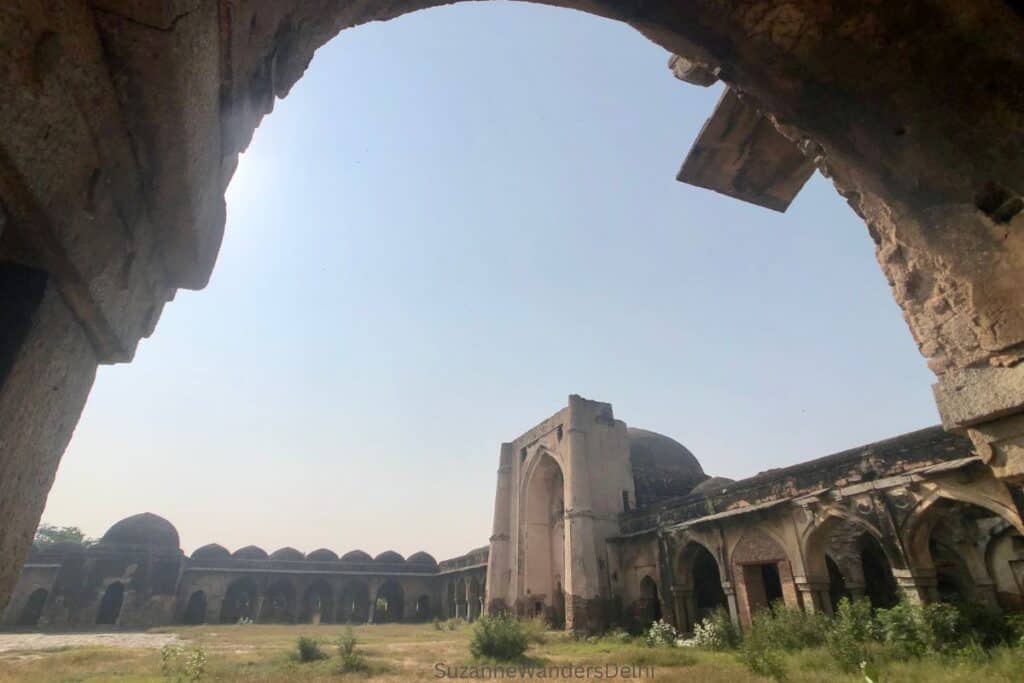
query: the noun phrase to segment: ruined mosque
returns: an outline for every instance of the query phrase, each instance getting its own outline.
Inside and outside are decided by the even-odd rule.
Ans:
[[[508,611],[523,617],[542,617],[554,626],[588,633],[617,625],[636,630],[662,618],[686,632],[716,608],[724,608],[739,625],[748,625],[753,613],[778,600],[805,610],[831,612],[842,597],[868,598],[874,606],[892,606],[901,595],[915,601],[976,601],[1010,610],[1024,609],[1024,526],[1011,492],[974,453],[970,440],[932,427],[736,481],[709,475],[689,449],[666,435],[631,427],[614,416],[612,405],[572,395],[568,405],[500,449],[490,544],[441,563],[425,551],[404,558],[391,550],[373,557],[357,549],[340,555],[324,547],[305,554],[289,546],[270,553],[252,545],[230,552],[214,542],[184,556],[173,524],[146,512],[115,523],[95,545],[59,544],[31,551],[2,620],[6,627],[65,629],[97,625],[133,628],[170,624],[235,623],[244,618],[260,623],[376,623],[454,618],[473,620],[486,612]]]
[[[667,619],[685,629],[719,606],[741,625],[771,601],[828,612],[844,594],[890,605],[901,595],[924,602],[965,598],[1017,609],[1024,607],[1024,53],[1024,5],[1017,0],[918,0],[833,3],[818,0],[548,1],[626,24],[670,54],[672,75],[692,87],[722,84],[722,96],[681,165],[678,180],[782,212],[814,171],[826,176],[866,226],[882,273],[928,368],[941,425],[735,481],[714,477],[687,448],[668,436],[629,427],[606,404],[572,396],[564,408],[500,449],[492,535],[487,546],[439,563],[427,554],[276,550],[206,546],[185,557],[172,523],[147,512],[115,523],[95,546],[31,546],[51,485],[101,364],[130,362],[141,339],[154,333],[164,306],[181,289],[203,289],[216,263],[226,217],[224,194],[257,126],[300,79],[318,49],[346,29],[449,3],[445,0],[6,0],[0,4],[0,608],[6,626],[50,628],[254,621],[317,622],[417,620],[508,610],[581,631]]]

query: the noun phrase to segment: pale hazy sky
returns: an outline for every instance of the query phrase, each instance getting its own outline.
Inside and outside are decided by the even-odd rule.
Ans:
[[[666,433],[689,446],[709,473],[740,478],[938,422],[927,372],[878,267],[866,229],[826,181],[816,175],[784,215],[678,183],[673,176],[721,91],[685,85],[670,76],[665,51],[624,26],[576,12],[531,5],[485,3],[442,8],[348,31],[320,51],[306,75],[258,130],[228,192],[228,226],[217,269],[204,292],[180,292],[131,364],[103,367],[50,495],[44,521],[80,526],[96,537],[119,518],[146,510],[175,523],[187,552],[207,542],[275,548],[429,552],[441,559],[488,542],[499,446],[564,406],[570,392],[609,402],[626,423]]]

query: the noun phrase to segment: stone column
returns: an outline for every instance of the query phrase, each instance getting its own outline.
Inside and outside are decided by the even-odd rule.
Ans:
[[[0,264],[0,322],[5,326],[0,331],[0,481],[2,485],[0,502],[0,611],[5,607],[30,547],[61,457],[69,441],[92,384],[98,363],[94,350],[82,328],[46,276],[38,271]]]
[[[497,477],[497,484],[485,586],[484,606],[490,612],[497,612],[505,609],[509,602],[511,563],[512,470],[515,456],[513,445],[505,442],[501,447]]]
[[[822,612],[829,615],[832,613],[831,602],[829,594],[829,585],[828,581],[812,580],[803,577],[799,577],[794,580],[799,593],[803,609],[809,613]]]
[[[736,590],[731,581],[723,580],[721,582],[723,591],[726,597],[729,614],[734,625],[740,626],[740,620]]]

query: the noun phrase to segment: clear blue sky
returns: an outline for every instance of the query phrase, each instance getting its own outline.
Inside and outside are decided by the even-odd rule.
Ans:
[[[97,536],[118,519],[141,510],[162,514],[178,527],[186,551],[208,542],[276,547],[428,551],[442,558],[485,544],[489,535],[499,446],[562,407],[571,392],[612,403],[619,419],[670,435],[690,447],[710,474],[742,477],[936,423],[928,373],[877,264],[867,230],[826,181],[816,175],[784,215],[678,183],[674,174],[721,92],[679,83],[666,67],[667,53],[627,27],[580,13],[540,6],[488,3],[441,8],[347,31],[319,52],[306,75],[259,128],[228,193],[228,227],[217,267],[205,291],[180,293],[130,365],[103,367],[50,495],[44,521],[80,526]]]

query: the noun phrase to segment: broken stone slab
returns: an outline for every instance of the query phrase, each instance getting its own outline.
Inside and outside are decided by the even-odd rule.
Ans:
[[[785,211],[814,171],[813,162],[802,153],[796,144],[778,132],[773,123],[731,89],[726,89],[715,110],[704,126],[686,158],[678,175],[677,180],[781,212]]]

